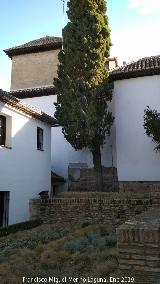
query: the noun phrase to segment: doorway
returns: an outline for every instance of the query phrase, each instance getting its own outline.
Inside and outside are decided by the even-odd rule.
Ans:
[[[6,226],[8,225],[9,213],[9,192],[7,191],[0,191],[0,227]]]

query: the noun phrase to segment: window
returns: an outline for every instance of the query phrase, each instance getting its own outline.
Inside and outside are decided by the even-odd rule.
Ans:
[[[39,127],[37,127],[37,149],[39,150],[43,150],[43,129]]]
[[[6,117],[1,115],[0,116],[0,145],[3,145],[4,147],[6,140]]]

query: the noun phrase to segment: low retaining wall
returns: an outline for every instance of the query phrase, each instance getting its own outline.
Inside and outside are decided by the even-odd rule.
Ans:
[[[133,193],[153,193],[160,192],[160,181],[119,181],[119,192],[124,192]]]
[[[53,199],[42,200],[38,199],[34,199],[30,200],[30,213],[31,219],[39,218],[45,223],[57,223],[84,224],[82,223],[100,224],[109,223],[115,226],[119,225],[141,213],[153,207],[159,206],[160,202],[160,195],[152,196],[147,194],[142,196],[137,194],[137,195],[114,193],[64,193]]]
[[[159,279],[160,284],[160,209],[153,209],[144,213],[131,222],[127,222],[119,227],[117,230],[118,245],[119,261],[119,266],[121,270],[129,270],[133,272],[138,271],[143,271],[151,273],[155,273],[155,279]]]

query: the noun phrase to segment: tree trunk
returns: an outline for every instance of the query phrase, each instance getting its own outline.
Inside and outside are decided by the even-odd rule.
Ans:
[[[103,191],[103,177],[101,161],[101,153],[100,146],[96,146],[92,151],[93,159],[94,168],[96,181],[96,191],[101,192]]]

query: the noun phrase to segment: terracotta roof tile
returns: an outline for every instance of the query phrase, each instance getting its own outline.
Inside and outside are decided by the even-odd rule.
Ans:
[[[52,126],[57,126],[57,124],[56,120],[52,117],[43,112],[37,108],[34,107],[27,104],[15,97],[11,95],[11,94],[4,91],[0,89],[0,101],[6,104],[12,108],[22,112],[31,116],[41,121],[49,124]]]
[[[31,41],[22,45],[21,45],[7,49],[4,50],[5,53],[11,58],[13,57],[11,56],[17,55],[29,53],[44,51],[54,49],[58,49],[62,47],[62,38],[59,37],[47,36],[36,40]]]
[[[110,71],[110,79],[115,81],[117,80],[121,80],[126,79],[139,77],[146,76],[156,75],[160,74],[160,55],[156,56],[146,57],[130,63],[125,65],[121,67],[116,68]]]

